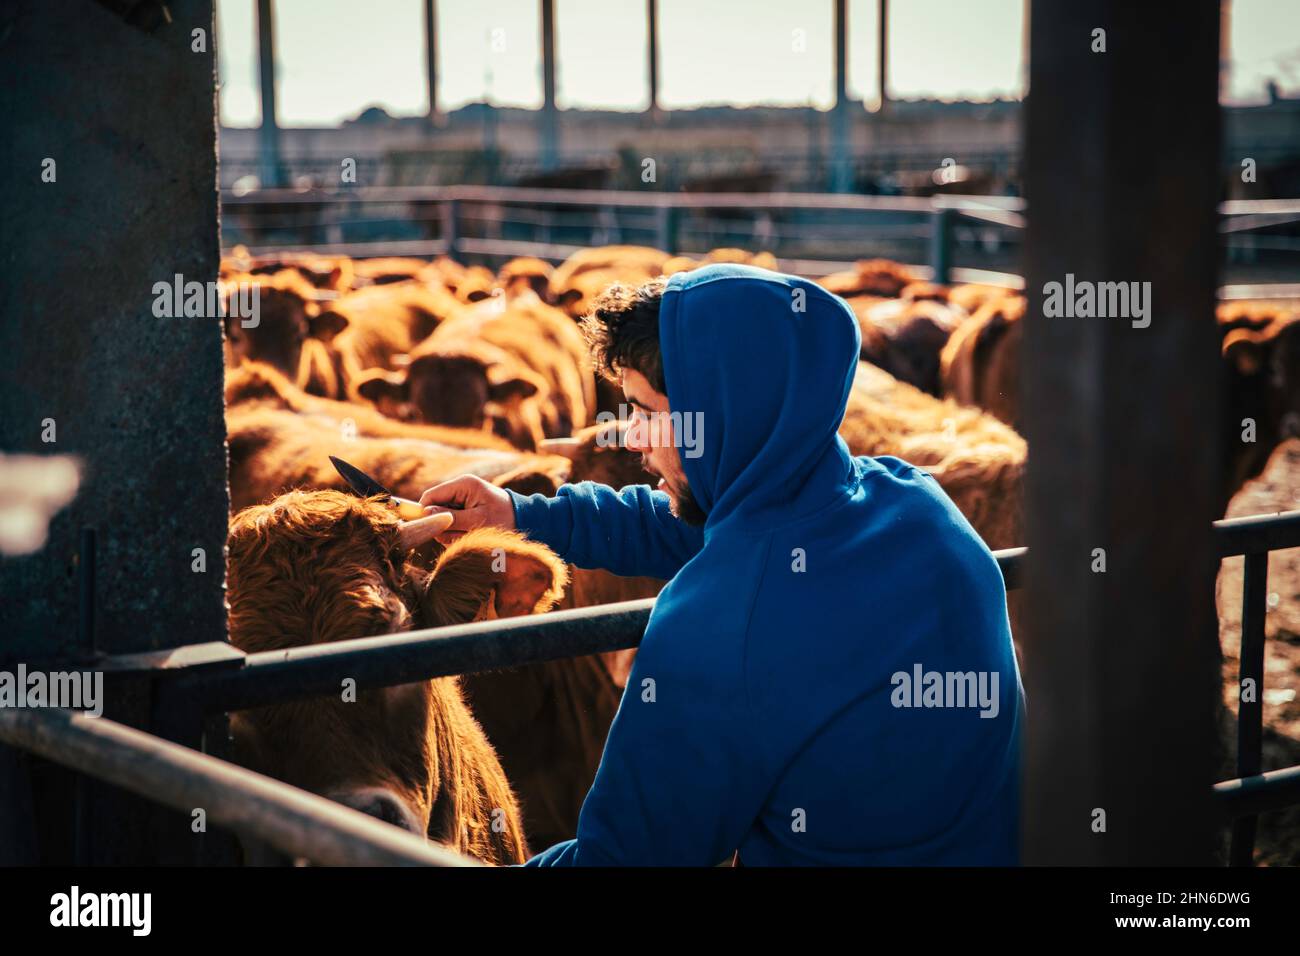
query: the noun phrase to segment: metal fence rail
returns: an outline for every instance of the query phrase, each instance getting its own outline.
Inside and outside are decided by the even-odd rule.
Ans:
[[[263,841],[286,854],[326,865],[355,866],[471,866],[476,862],[343,805],[229,763],[104,718],[92,718],[76,712],[52,709],[0,709],[0,741],[186,813],[202,807],[210,822]]]
[[[772,251],[783,269],[814,277],[849,268],[867,254],[926,264],[917,271],[933,281],[986,281],[1014,287],[1022,281],[1010,273],[1024,229],[1026,203],[1017,197],[940,194],[929,197],[807,193],[679,193],[663,191],[561,189],[473,186],[370,186],[320,190],[273,189],[222,193],[225,248],[241,243],[257,254],[294,248],[361,257],[384,255],[449,256],[498,263],[515,256],[534,256],[558,262],[583,247],[612,244],[649,244],[673,253],[700,254],[722,245]],[[1300,236],[1260,232],[1300,222],[1300,200],[1231,201],[1219,204],[1221,243],[1235,256],[1248,260],[1261,252],[1300,253]],[[1251,297],[1289,297],[1296,293],[1264,289]],[[1229,292],[1221,298],[1247,297]]]

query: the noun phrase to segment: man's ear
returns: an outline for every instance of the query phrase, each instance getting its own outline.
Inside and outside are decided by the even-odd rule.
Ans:
[[[351,385],[357,396],[379,407],[389,403],[394,404],[406,402],[409,394],[409,379],[406,371],[390,371],[379,368],[373,368],[362,372]]]
[[[559,601],[568,582],[568,567],[548,548],[511,531],[485,528],[471,531],[449,545],[438,560],[427,582],[424,599],[428,619],[432,627],[471,621],[481,617],[512,617],[550,610]]]
[[[310,335],[324,342],[328,343],[348,326],[350,320],[330,308],[308,316]]]

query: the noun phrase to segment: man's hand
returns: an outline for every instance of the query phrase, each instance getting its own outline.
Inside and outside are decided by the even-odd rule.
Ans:
[[[476,476],[466,475],[440,483],[424,491],[418,501],[431,514],[450,513],[454,519],[451,528],[437,538],[443,542],[456,540],[467,531],[483,527],[495,527],[513,530],[516,526],[513,505],[506,491]]]

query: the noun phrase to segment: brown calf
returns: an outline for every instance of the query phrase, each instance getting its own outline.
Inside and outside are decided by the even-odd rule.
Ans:
[[[230,640],[246,652],[278,650],[548,609],[564,587],[564,566],[546,549],[509,532],[471,532],[448,548],[428,571],[406,557],[447,522],[399,522],[382,504],[334,492],[293,492],[270,503],[245,510],[233,518],[229,538]],[[246,765],[438,841],[487,863],[518,863],[527,857],[528,849],[516,801],[495,752],[463,700],[457,678],[444,678],[388,688],[274,705],[234,714],[232,725],[236,756]],[[509,574],[492,571],[493,553],[505,553]]]

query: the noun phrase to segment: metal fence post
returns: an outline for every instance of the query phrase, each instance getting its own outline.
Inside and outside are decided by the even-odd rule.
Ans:
[[[1262,707],[1265,655],[1265,618],[1269,553],[1246,553],[1244,560],[1238,698],[1237,771],[1238,778],[1253,777],[1261,772],[1262,726],[1263,712]],[[1256,816],[1246,816],[1233,822],[1229,864],[1233,866],[1250,866],[1253,861],[1257,824]],[[1246,700],[1246,680],[1252,681],[1250,700]]]
[[[676,254],[678,249],[680,222],[680,211],[674,204],[663,204],[657,208],[657,247],[671,254]]]
[[[1182,6],[1173,18],[1156,5],[1107,0],[1036,0],[1031,13],[1031,90],[1025,124],[1028,219],[1024,281],[1028,300],[1021,365],[1025,434],[1033,453],[1026,484],[1028,636],[1024,674],[1027,702],[1024,809],[1024,862],[1055,865],[1207,865],[1213,858],[1212,780],[1215,700],[1220,691],[1214,589],[1218,560],[1209,531],[1216,504],[1219,343],[1214,321],[1219,177],[1218,4],[1202,0]],[[1142,298],[1101,310],[1078,305],[1103,282]],[[1155,62],[1150,50],[1179,49],[1177,60]],[[1097,52],[1102,24],[1110,46]]]
[[[459,232],[459,208],[460,200],[452,197],[444,201],[442,209],[442,225],[443,239],[446,255],[454,259],[458,258],[460,237]]]
[[[930,252],[930,261],[933,271],[932,281],[941,284],[949,283],[951,267],[951,226],[953,210],[944,205],[936,205],[931,215]]]

